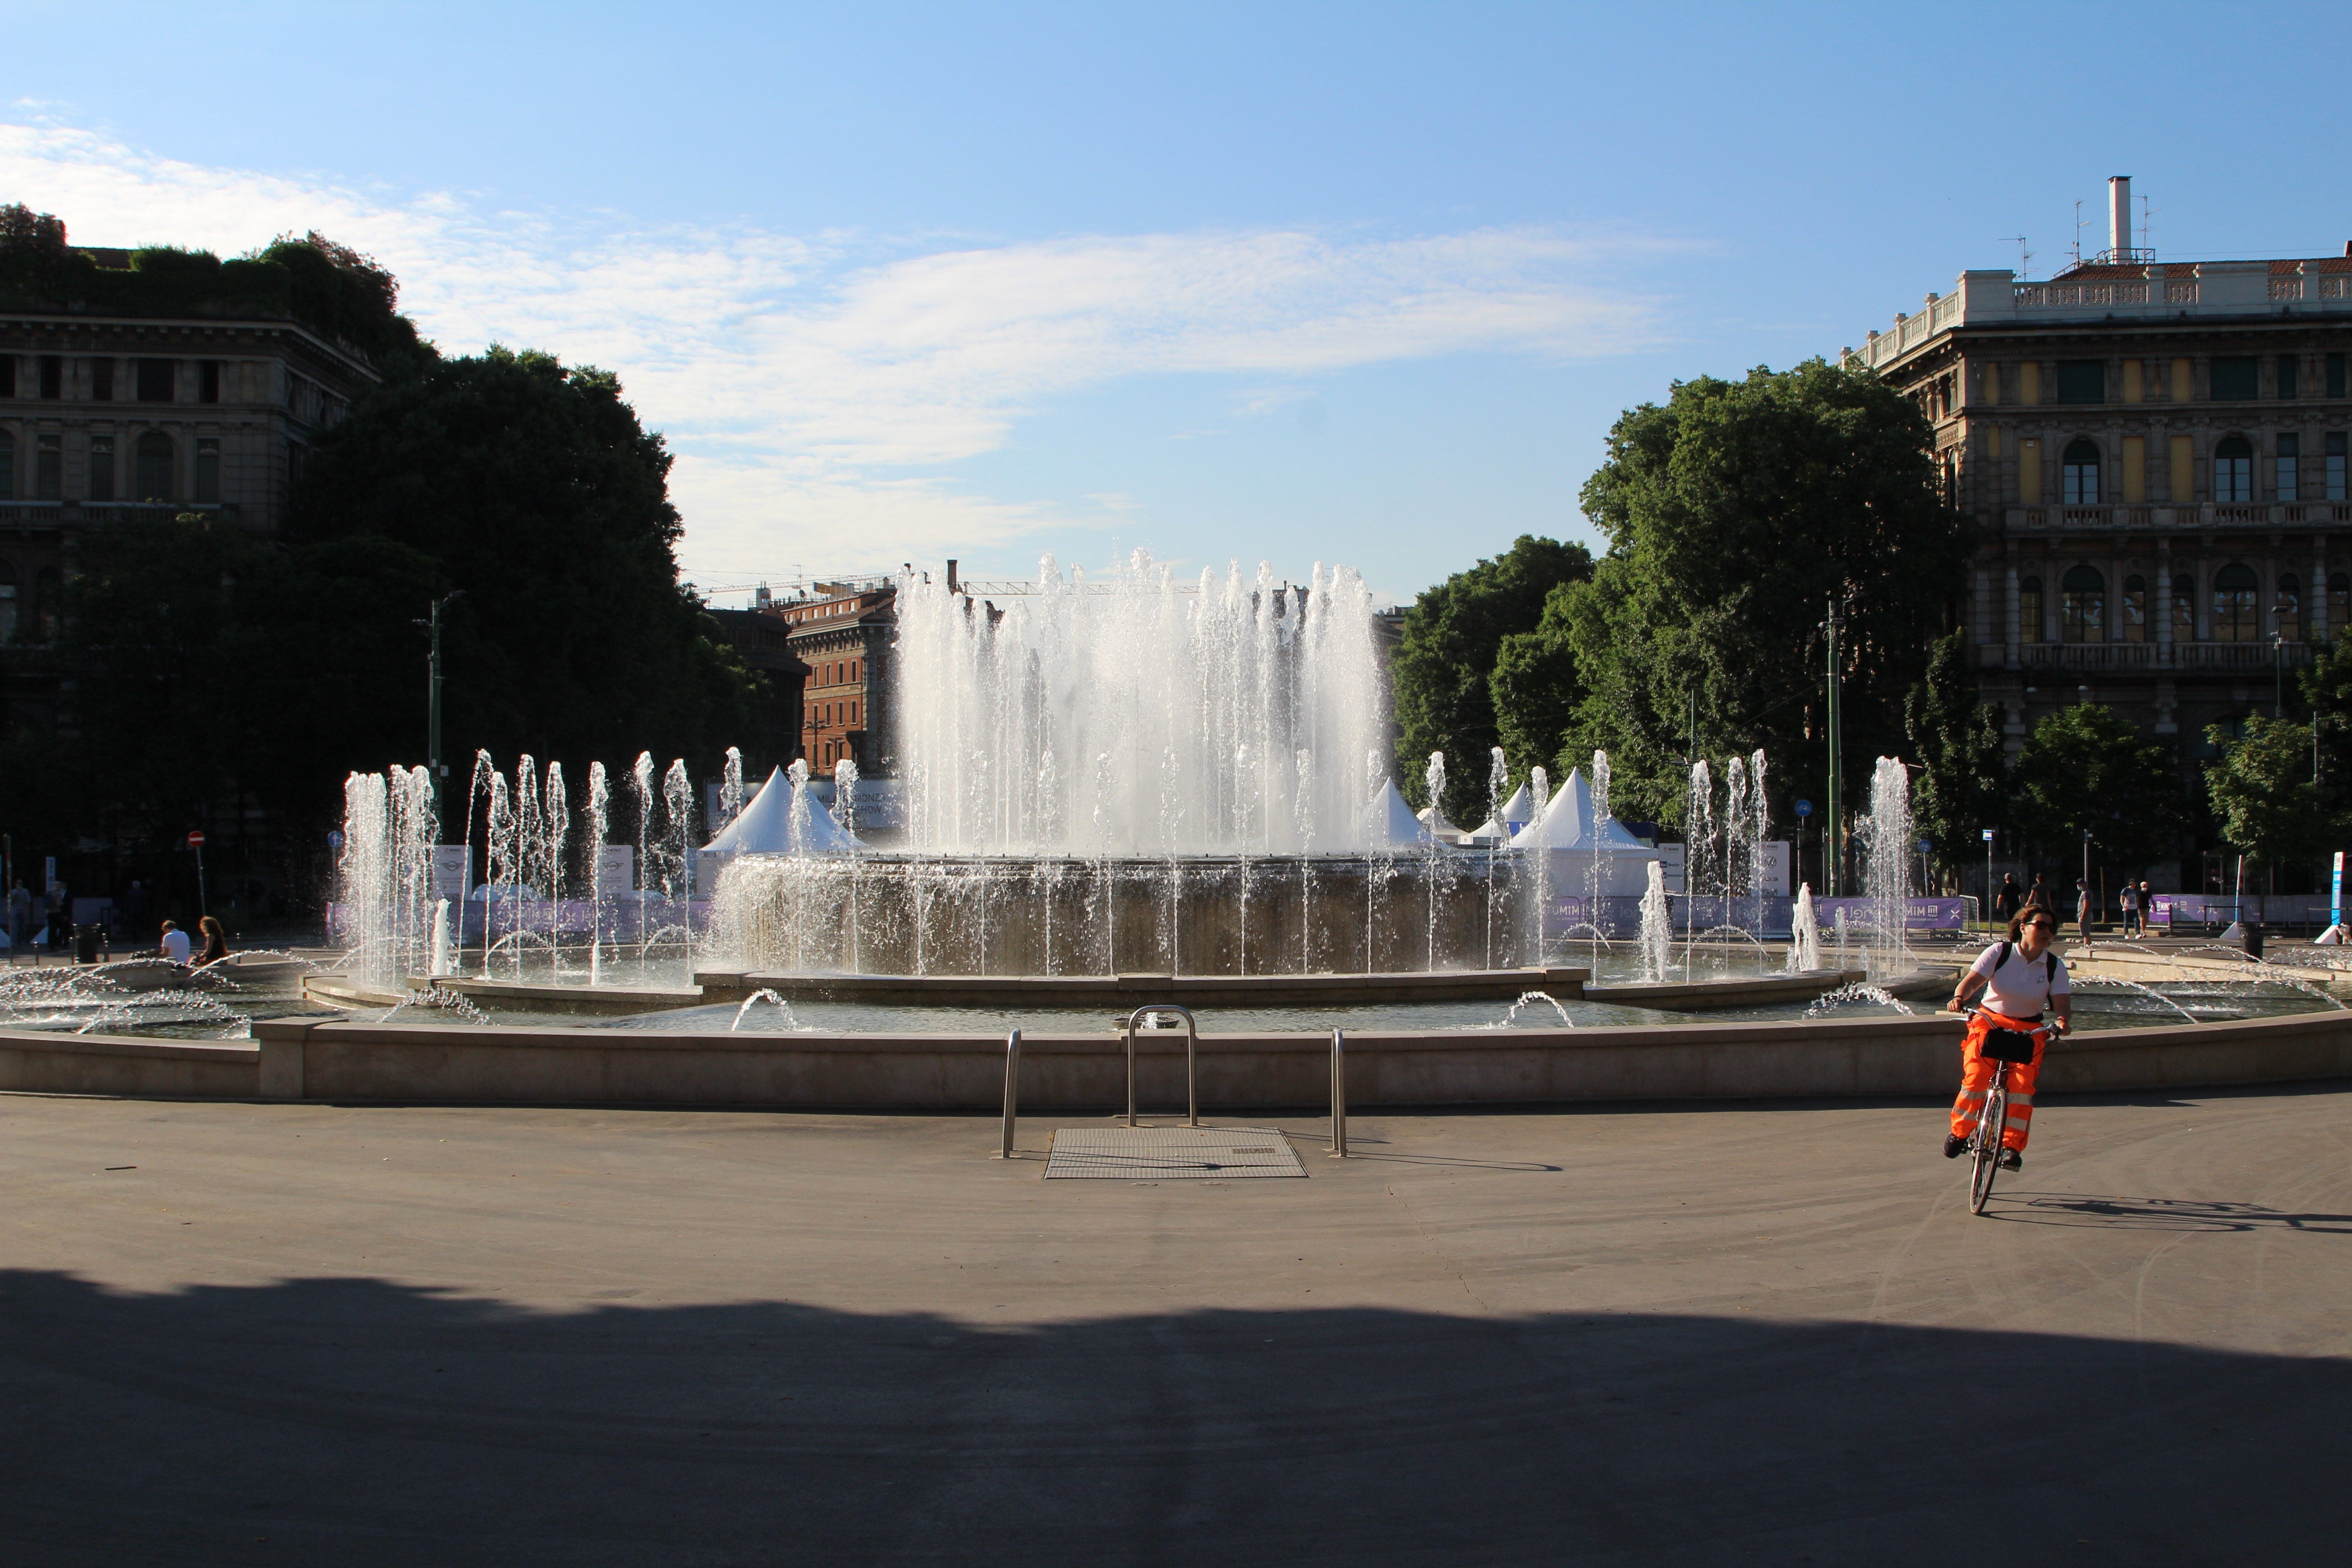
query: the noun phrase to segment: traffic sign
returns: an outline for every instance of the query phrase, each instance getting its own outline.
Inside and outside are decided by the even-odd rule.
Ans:
[[[1799,799],[1794,804],[1795,814],[1801,818],[1806,817],[1812,814],[1813,808],[1812,803],[1806,799]]]
[[[1922,837],[1917,844],[1918,851],[1923,854],[1932,853],[1933,846],[1932,841]]]
[[[1984,841],[1990,844],[1995,840],[1995,830],[1988,827],[1981,830],[1981,837]]]
[[[191,848],[201,848],[205,842],[205,835],[200,830],[194,830],[188,833],[186,837],[187,847]]]

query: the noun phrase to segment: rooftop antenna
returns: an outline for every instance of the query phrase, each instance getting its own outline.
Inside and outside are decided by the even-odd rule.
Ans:
[[[2153,209],[2148,196],[2142,195],[2138,197],[2142,211],[2141,232],[2141,248],[2147,253],[2148,258],[2153,260],[2154,255],[2150,236]]]
[[[2021,280],[2030,280],[2030,265],[2032,254],[2027,247],[2027,237],[2021,235],[2015,237],[2000,237],[2001,243],[2017,243],[2021,248],[2021,258],[2018,277]]]
[[[2081,265],[2080,231],[2084,220],[2081,214],[2082,201],[2078,199],[2074,203],[2074,233],[2072,249],[2072,260],[2074,265],[2077,266]]]

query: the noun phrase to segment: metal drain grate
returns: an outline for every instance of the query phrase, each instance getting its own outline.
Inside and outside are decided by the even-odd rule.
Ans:
[[[1097,1178],[1140,1180],[1305,1177],[1307,1173],[1283,1134],[1266,1130],[1186,1128],[1059,1129],[1055,1131],[1045,1178]]]

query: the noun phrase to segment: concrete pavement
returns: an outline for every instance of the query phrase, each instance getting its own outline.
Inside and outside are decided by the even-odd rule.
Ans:
[[[1295,1121],[1308,1180],[1041,1183],[1047,1121],[1024,1123],[1024,1160],[997,1163],[988,1118],[177,1103],[0,1095],[0,1559],[12,1563],[2089,1563],[2332,1562],[2342,1552],[2352,1290],[2352,1088],[2053,1100],[2026,1166],[1974,1220],[1927,1103],[1695,1107],[1358,1118],[1351,1162],[1322,1158],[1319,1122]]]

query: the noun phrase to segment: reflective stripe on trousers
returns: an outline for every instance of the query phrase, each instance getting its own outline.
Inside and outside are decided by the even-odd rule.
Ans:
[[[1952,1135],[1966,1138],[1975,1131],[1996,1072],[2004,1066],[2010,1067],[2008,1104],[2001,1133],[2004,1148],[2023,1152],[2030,1135],[2036,1083],[2048,1037],[2037,1037],[2033,1059],[2030,1063],[2008,1064],[1980,1055],[1980,1045],[1994,1025],[1988,1015],[1980,1013],[1971,1019],[1964,1046],[1963,1083],[1951,1112]],[[2024,1020],[2004,1019],[2002,1026],[2029,1029],[2037,1026]]]

